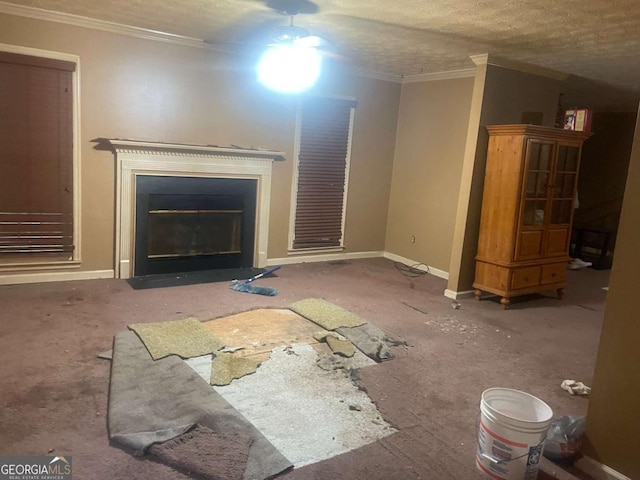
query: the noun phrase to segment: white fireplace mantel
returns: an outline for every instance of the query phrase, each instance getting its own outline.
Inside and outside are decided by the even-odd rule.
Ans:
[[[257,195],[254,256],[254,267],[265,267],[267,263],[268,231],[270,203],[272,166],[273,160],[284,160],[284,152],[211,146],[174,144],[133,140],[103,139],[114,149],[116,156],[116,222],[115,277],[125,279],[133,276],[135,236],[135,198],[136,176],[144,175],[253,179],[257,179]]]

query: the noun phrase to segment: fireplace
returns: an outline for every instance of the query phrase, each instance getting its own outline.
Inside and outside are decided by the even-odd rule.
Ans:
[[[111,139],[103,139],[116,154],[116,216],[115,277],[124,279],[161,272],[180,272],[218,268],[253,267],[266,267],[272,168],[273,161],[284,160],[284,153],[277,151]]]
[[[252,179],[207,178],[139,175],[136,180],[136,220],[134,276],[164,273],[185,272],[223,268],[248,268],[253,266],[256,199],[257,181]]]

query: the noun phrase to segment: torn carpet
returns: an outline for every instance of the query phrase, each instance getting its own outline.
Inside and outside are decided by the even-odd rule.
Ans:
[[[157,361],[152,360],[140,339],[132,331],[124,331],[115,336],[109,396],[108,427],[111,441],[140,455],[144,454],[152,444],[166,441],[186,433],[197,424],[206,427],[218,436],[222,434],[240,444],[251,443],[242,480],[264,480],[291,467],[291,462],[282,455],[249,421],[199,377],[184,361],[174,355]],[[229,465],[222,464],[207,478],[216,479],[215,472],[225,472]],[[215,449],[219,438],[212,438],[213,442],[209,449]],[[194,458],[192,463],[198,463],[200,459]]]
[[[161,461],[177,470],[194,474],[199,478],[205,478],[215,480],[242,480],[247,462],[252,439],[245,437],[239,437],[216,432],[203,426],[198,425],[191,430],[179,436],[165,442],[152,445],[148,451]]]
[[[194,317],[190,317],[181,320],[173,321],[132,324],[127,327],[132,330],[140,337],[153,359],[157,360],[172,355],[178,355],[183,358],[189,358],[204,355],[215,352],[224,346],[211,332],[204,327],[200,320]]]
[[[366,320],[351,312],[322,299],[311,298],[298,301],[290,305],[289,308],[300,315],[328,330],[335,330],[341,327],[355,327],[367,323]]]

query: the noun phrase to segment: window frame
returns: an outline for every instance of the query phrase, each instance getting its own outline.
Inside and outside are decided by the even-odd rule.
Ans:
[[[81,193],[81,184],[80,180],[81,168],[80,143],[80,59],[79,55],[0,43],[0,51],[8,53],[65,61],[75,63],[76,69],[72,72],[71,85],[73,89],[72,96],[72,166],[73,206],[72,210],[73,218],[73,240],[74,248],[70,256],[65,261],[59,258],[51,259],[36,254],[22,255],[13,255],[8,258],[0,258],[0,272],[11,271],[30,271],[47,270],[68,267],[79,267],[81,263],[81,207],[80,203]]]
[[[351,96],[329,95],[316,95],[318,96],[299,98],[296,110],[295,132],[294,161],[292,176],[291,202],[288,243],[288,255],[298,255],[310,253],[329,253],[345,250],[345,231],[348,190],[350,174],[351,156],[357,102],[356,98]],[[341,218],[341,233],[339,245],[335,246],[309,247],[300,247],[294,248],[294,242],[296,221],[300,157],[304,100],[322,100],[320,99],[335,100],[342,100],[354,103],[350,108],[350,113],[348,137],[346,149],[342,207]]]

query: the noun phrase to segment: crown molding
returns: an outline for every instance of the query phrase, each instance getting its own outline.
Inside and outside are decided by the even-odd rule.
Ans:
[[[491,65],[545,77],[563,81],[567,79],[569,74],[548,68],[522,62],[502,58],[494,55],[486,54],[481,54],[479,55],[473,55],[469,57],[477,66],[482,65]]]
[[[409,75],[402,78],[402,84],[409,83],[435,81],[474,77],[476,70],[475,68],[470,68],[468,69],[463,69],[448,71]]]
[[[158,41],[185,46],[219,51],[224,52],[225,50],[214,45],[208,44],[200,39],[137,27],[60,12],[25,6],[0,1],[0,13],[53,22],[76,26],[145,39]]]

